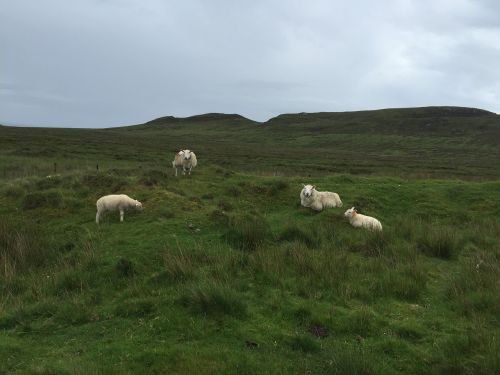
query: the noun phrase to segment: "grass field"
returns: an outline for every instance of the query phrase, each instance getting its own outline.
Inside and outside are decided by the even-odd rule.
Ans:
[[[497,115],[472,109],[428,108],[354,113],[285,115],[261,125],[237,116],[208,115],[185,119],[164,118],[142,125],[107,130],[0,128],[0,373],[70,374],[203,373],[467,374],[500,374],[500,172],[498,143],[500,127]],[[127,212],[122,224],[118,214],[108,214],[100,226],[95,225],[95,200],[102,195],[121,192],[143,201],[144,212]],[[317,213],[301,207],[298,198],[303,183],[315,183],[319,189],[339,192],[345,206]],[[200,165],[191,176],[172,177],[169,165],[174,150],[188,146],[197,152]],[[379,218],[385,227],[382,235],[353,229],[343,217],[344,210],[354,205],[363,213]]]

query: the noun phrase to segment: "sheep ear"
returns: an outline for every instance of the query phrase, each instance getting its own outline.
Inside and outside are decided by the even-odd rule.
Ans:
[[[316,185],[313,185],[312,188],[315,189],[316,189]]]
[[[304,183],[303,185],[304,189],[306,186]]]

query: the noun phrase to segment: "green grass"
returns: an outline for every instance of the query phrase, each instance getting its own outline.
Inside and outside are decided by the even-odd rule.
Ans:
[[[307,131],[286,116],[266,125],[257,125],[233,118],[235,129],[223,122],[164,119],[144,126],[114,130],[25,130],[26,138],[16,138],[24,129],[0,129],[11,137],[0,153],[0,166],[14,166],[26,162],[33,167],[16,174],[8,169],[0,184],[0,373],[120,373],[309,373],[358,374],[495,374],[500,372],[499,337],[500,295],[500,188],[491,154],[490,169],[482,182],[455,179],[469,167],[476,178],[483,175],[482,167],[457,163],[440,179],[407,178],[405,162],[373,164],[374,176],[362,176],[326,169],[335,146],[314,172],[300,162],[296,172],[289,173],[295,143],[329,141],[328,120],[335,124],[334,134],[360,131],[347,126],[350,121],[366,124],[366,139],[377,136],[377,144],[392,143],[391,129],[381,118],[401,118],[401,112],[377,113],[372,124],[367,113],[351,120],[347,114],[305,116]],[[208,135],[206,142],[197,137],[198,149],[213,151],[219,134],[234,134],[229,147],[203,158],[191,177],[172,177],[167,146],[160,148],[165,126],[173,128],[172,143],[196,133]],[[122,224],[117,213],[108,213],[99,227],[95,223],[95,202],[102,194],[125,193],[143,202],[144,212],[127,212]],[[299,194],[303,183],[315,183],[320,189],[339,192],[345,206],[318,213],[299,206]],[[273,152],[264,141],[262,158],[247,159],[243,151],[254,149],[262,134],[280,134],[280,142],[287,142],[286,125],[290,132],[308,132],[306,139],[289,140],[289,153],[281,154],[283,143]],[[353,206],[381,220],[385,231],[381,234],[354,229],[343,217],[344,208]],[[457,117],[455,132],[472,137],[467,121],[477,121],[484,134],[492,133],[487,115],[479,118]],[[412,147],[428,147],[419,127],[422,112],[415,111],[409,119]],[[67,159],[56,176],[45,177],[56,157]],[[228,164],[221,163],[223,152],[242,149]],[[428,160],[412,174],[425,174],[437,159]],[[263,176],[265,170],[269,175],[278,163],[283,165],[274,176]],[[249,130],[248,126],[270,125],[268,129]],[[100,171],[91,166],[100,154]],[[49,153],[47,138],[57,140]],[[351,168],[365,168],[354,159]],[[91,140],[76,143],[76,135]],[[404,177],[396,177],[398,164]],[[379,134],[369,134],[379,124]],[[445,138],[441,124],[436,131]]]

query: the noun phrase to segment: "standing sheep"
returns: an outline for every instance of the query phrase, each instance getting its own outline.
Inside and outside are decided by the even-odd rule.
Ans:
[[[305,207],[309,207],[317,211],[321,211],[326,208],[338,207],[342,207],[342,202],[338,194],[333,192],[321,192],[317,191],[315,186],[311,185],[305,185],[300,194],[301,205]]]
[[[187,170],[190,176],[192,168],[197,167],[197,160],[196,156],[194,152],[186,149],[187,150],[181,150],[176,154],[172,165],[175,171],[175,176],[177,176],[177,167],[182,167],[183,171],[183,175],[185,175]]]
[[[125,209],[131,209],[142,210],[142,204],[138,201],[131,198],[124,194],[118,195],[110,195],[104,196],[98,199],[96,203],[97,209],[96,219],[96,223],[98,224],[102,214],[107,211],[120,211],[120,221],[123,222],[124,214]]]
[[[353,206],[345,212],[344,215],[349,221],[351,225],[357,228],[364,228],[373,231],[382,231],[382,225],[379,220],[373,217],[368,216],[357,213],[357,212]]]

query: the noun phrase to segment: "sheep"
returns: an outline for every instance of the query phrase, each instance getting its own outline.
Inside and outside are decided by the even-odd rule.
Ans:
[[[321,192],[317,191],[315,185],[304,185],[304,186],[300,194],[301,205],[305,207],[309,207],[316,211],[321,211],[326,208],[338,207],[342,207],[342,202],[338,194],[333,192]]]
[[[382,231],[382,225],[380,221],[373,217],[368,216],[357,213],[356,208],[352,207],[345,212],[344,215],[349,221],[351,225],[357,228],[363,228],[367,229],[371,231]]]
[[[190,176],[192,168],[197,167],[197,160],[196,156],[194,152],[186,149],[187,150],[181,150],[176,154],[172,165],[175,171],[175,176],[177,176],[177,167],[182,167],[183,171],[183,175],[185,175],[187,170]]]
[[[135,200],[124,194],[119,195],[107,195],[102,197],[98,199],[96,203],[97,209],[96,219],[96,223],[99,224],[99,221],[103,213],[107,211],[120,211],[120,222],[123,222],[124,214],[125,209],[130,209],[143,210],[142,203],[136,200]]]

